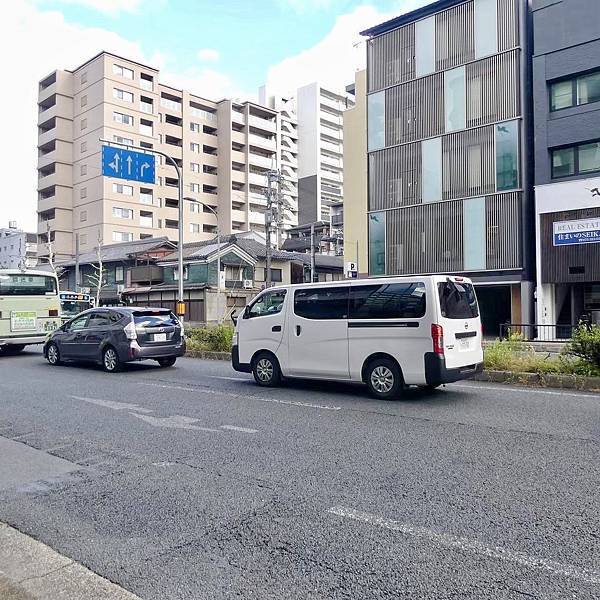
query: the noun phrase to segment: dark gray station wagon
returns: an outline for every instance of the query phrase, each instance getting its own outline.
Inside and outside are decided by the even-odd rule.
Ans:
[[[169,367],[175,364],[177,358],[185,353],[185,341],[180,321],[170,310],[157,308],[119,307],[103,307],[85,311],[76,316],[50,335],[44,345],[44,355],[51,365],[57,365],[64,361],[87,361],[100,363],[107,372],[119,371],[124,363],[150,359],[156,360],[161,367]]]

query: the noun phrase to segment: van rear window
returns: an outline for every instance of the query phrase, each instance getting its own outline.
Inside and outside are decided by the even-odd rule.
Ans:
[[[438,288],[441,312],[442,316],[449,319],[467,319],[479,317],[479,310],[476,295],[473,286],[469,283],[455,282],[450,280],[443,283],[438,283]]]
[[[350,291],[350,311],[349,318],[354,319],[422,318],[426,311],[426,293],[424,284],[420,282],[351,286]]]

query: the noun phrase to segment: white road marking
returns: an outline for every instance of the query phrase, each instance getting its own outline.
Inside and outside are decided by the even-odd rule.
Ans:
[[[587,398],[600,399],[600,394],[588,394],[563,391],[553,391],[536,388],[526,389],[528,388],[519,388],[509,387],[499,383],[498,386],[486,386],[474,384],[473,385],[453,384],[449,384],[449,390],[452,387],[466,389],[476,390],[480,389],[496,391],[504,391],[516,393],[530,393],[563,396],[569,396],[581,398]]]
[[[248,381],[246,382],[253,380],[249,377],[245,378],[241,377],[229,376],[211,376],[209,375],[205,377],[223,380],[236,381]]]
[[[154,411],[141,407],[137,404],[104,400],[86,397],[72,395],[71,398],[114,410],[133,410],[142,413],[150,413]]]
[[[245,395],[238,393],[231,393],[223,391],[204,388],[192,388],[183,386],[173,385],[158,384],[146,382],[141,382],[142,385],[170,389],[177,389],[192,393],[202,393],[225,396],[237,399],[251,399],[263,402],[273,403],[319,409],[322,410],[339,411],[343,407],[335,406],[320,405],[295,401],[290,401],[272,398],[268,398],[249,395]]]
[[[342,517],[388,529],[408,536],[427,540],[435,544],[445,547],[498,560],[508,561],[527,568],[547,571],[553,574],[579,580],[594,585],[600,584],[600,571],[590,570],[571,565],[559,563],[548,559],[528,555],[522,552],[495,546],[488,546],[481,542],[447,534],[439,533],[423,527],[406,525],[402,523],[344,507],[334,507],[327,509],[329,513]]]
[[[129,414],[136,417],[153,426],[158,427],[172,429],[195,430],[201,431],[222,433],[217,429],[208,428],[195,425],[200,420],[195,418],[179,415],[174,415],[169,417],[161,418],[145,415],[138,414],[131,412]]]
[[[234,431],[251,434],[258,433],[258,430],[247,428],[229,425],[223,425],[219,427],[222,429]]]

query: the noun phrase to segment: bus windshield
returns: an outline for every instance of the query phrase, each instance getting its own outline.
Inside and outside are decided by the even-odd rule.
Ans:
[[[36,296],[53,295],[57,294],[56,277],[34,274],[8,274],[2,273],[0,276],[0,296]]]

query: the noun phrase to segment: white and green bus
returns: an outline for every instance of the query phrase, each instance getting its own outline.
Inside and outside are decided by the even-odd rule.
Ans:
[[[34,270],[0,269],[0,352],[9,353],[16,353],[22,350],[26,345],[39,344],[44,342],[48,334],[61,326],[60,311],[60,305],[57,276],[49,272]]]
[[[61,291],[59,294],[61,310],[61,318],[62,322],[66,322],[78,314],[90,308],[94,307],[94,300],[89,293],[85,293],[68,291]]]

